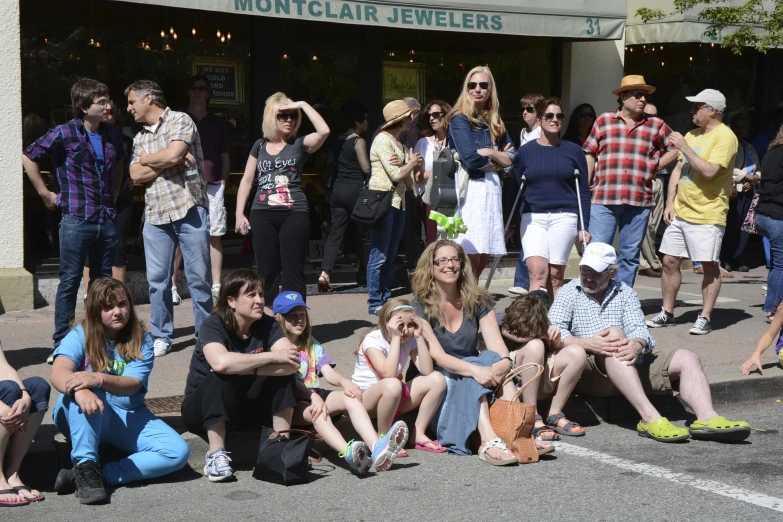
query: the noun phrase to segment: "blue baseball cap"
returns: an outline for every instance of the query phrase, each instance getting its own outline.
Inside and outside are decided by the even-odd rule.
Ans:
[[[284,291],[275,298],[273,305],[273,311],[275,314],[279,313],[284,315],[291,311],[294,307],[303,306],[309,309],[302,296],[300,293],[293,291]]]

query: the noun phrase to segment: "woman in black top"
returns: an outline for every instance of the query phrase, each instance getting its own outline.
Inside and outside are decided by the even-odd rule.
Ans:
[[[596,111],[589,103],[584,103],[577,106],[572,112],[569,119],[569,123],[565,133],[562,137],[563,140],[575,143],[581,147],[584,143],[589,135],[596,118]]]
[[[209,444],[204,473],[213,483],[228,480],[235,476],[226,452],[225,439],[228,426],[234,429],[244,426],[258,428],[271,425],[275,431],[290,429],[296,399],[294,374],[300,367],[299,355],[276,320],[263,312],[265,303],[262,279],[252,269],[242,269],[230,273],[222,284],[219,296],[211,314],[203,323],[199,331],[197,344],[191,360],[181,412],[183,422],[190,432],[207,432]]]
[[[329,128],[317,111],[306,102],[294,102],[279,91],[268,98],[265,105],[262,127],[264,138],[256,142],[251,150],[237,195],[236,218],[236,231],[244,235],[253,229],[253,248],[259,273],[266,284],[265,293],[270,304],[278,294],[281,287],[307,295],[304,268],[310,236],[309,204],[302,187],[302,173],[307,156],[320,148],[329,136]],[[296,137],[304,111],[316,130],[303,137]],[[248,220],[244,213],[246,203],[254,183],[257,187]]]
[[[758,190],[759,198],[756,210],[756,219],[758,231],[770,241],[772,260],[772,268],[768,274],[767,293],[763,309],[766,313],[775,313],[778,305],[783,298],[783,127],[770,144],[769,148],[762,160],[761,167],[761,182]]]
[[[325,246],[318,284],[318,292],[332,292],[330,276],[355,204],[366,178],[370,174],[371,168],[366,141],[360,135],[368,130],[367,108],[359,101],[350,101],[343,104],[342,111],[346,129],[337,139],[334,151],[337,167],[330,203],[331,215],[331,230]],[[370,249],[370,229],[355,223],[356,229],[357,283],[362,286],[366,285],[366,265]]]

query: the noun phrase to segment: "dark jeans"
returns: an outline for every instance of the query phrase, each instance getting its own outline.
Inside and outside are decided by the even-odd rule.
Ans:
[[[283,290],[299,292],[306,300],[305,262],[310,235],[310,212],[283,210],[251,210],[249,221],[253,232],[253,248],[256,259],[258,273],[262,276],[265,286],[265,301],[269,306],[279,294],[281,283]]]
[[[29,412],[31,414],[41,411],[47,411],[50,392],[50,385],[46,380],[40,377],[35,376],[21,380],[25,389],[29,392],[32,402]],[[11,408],[16,401],[22,398],[23,393],[17,382],[9,380],[0,381],[0,402]]]
[[[721,261],[730,265],[733,270],[742,265],[742,256],[747,246],[751,234],[741,230],[741,227],[747,215],[753,196],[753,192],[739,192],[736,199],[730,200],[730,205],[727,217],[727,223],[721,249],[720,256]]]
[[[391,296],[390,283],[394,261],[404,228],[405,216],[406,211],[391,207],[388,211],[381,225],[371,230],[371,250],[367,268],[368,308],[370,312],[382,306]]]
[[[370,229],[352,221],[350,218],[357,199],[362,188],[362,184],[341,182],[338,180],[333,190],[330,201],[331,215],[331,230],[326,242],[321,266],[322,270],[333,270],[337,256],[345,235],[346,230],[349,224],[354,225],[357,229],[354,235],[356,242],[357,272],[357,283],[366,285],[366,266],[370,250]]]
[[[779,220],[757,213],[756,214],[757,229],[763,236],[769,239],[772,261],[772,267],[768,274],[767,293],[763,309],[766,312],[775,312],[778,304],[783,298],[783,220]]]
[[[127,264],[127,256],[126,258],[128,232],[132,216],[132,201],[128,199],[127,201],[117,202],[117,215],[115,219],[115,223],[117,231],[117,249],[113,264],[114,267],[125,267]]]
[[[70,330],[84,267],[90,266],[91,281],[103,277],[112,277],[112,264],[116,255],[117,243],[117,231],[114,221],[108,220],[102,224],[79,219],[63,214],[59,230],[60,246],[59,281],[55,304],[55,331],[53,337],[55,349]]]
[[[422,236],[422,232],[421,199],[415,196],[411,190],[406,190],[405,195],[406,204],[404,230],[402,241],[406,259],[406,265],[409,271],[415,270],[418,260],[426,246]]]
[[[190,432],[201,433],[211,426],[226,421],[232,429],[259,428],[265,425],[270,427],[271,416],[296,405],[294,377],[225,375],[211,372],[198,387],[184,398],[181,409],[182,421]]]

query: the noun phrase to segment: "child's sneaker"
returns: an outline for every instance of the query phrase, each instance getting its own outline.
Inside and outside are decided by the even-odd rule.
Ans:
[[[203,471],[208,480],[212,482],[221,482],[229,480],[235,477],[234,471],[230,465],[231,460],[228,456],[228,452],[220,448],[211,454],[206,453],[205,464]]]
[[[362,441],[358,441],[350,440],[343,451],[337,455],[344,458],[353,471],[360,475],[360,476],[366,474],[372,464],[372,460],[370,454],[370,450],[366,443]]]
[[[373,447],[372,458],[376,471],[384,471],[390,468],[399,450],[403,448],[407,442],[408,438],[408,428],[404,421],[396,421],[392,426],[387,434],[381,434],[378,440]]]
[[[182,297],[178,294],[176,286],[172,286],[172,291],[171,289],[172,295],[172,299],[173,305],[179,305],[182,301]]]
[[[675,324],[674,315],[662,308],[661,312],[652,319],[646,321],[646,325],[651,328],[655,328],[662,327]]]

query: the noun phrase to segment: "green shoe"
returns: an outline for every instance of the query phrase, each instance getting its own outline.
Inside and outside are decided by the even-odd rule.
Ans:
[[[689,432],[693,438],[703,440],[711,440],[721,442],[740,442],[745,440],[750,434],[751,428],[748,422],[744,421],[731,421],[722,416],[718,416],[707,421],[697,420],[693,422],[689,428]]]
[[[653,421],[646,425],[640,420],[637,426],[637,433],[641,436],[651,438],[660,442],[677,442],[686,440],[691,437],[687,428],[680,428],[670,423],[667,418],[662,417]]]
[[[783,350],[781,350],[781,351],[777,353],[779,361],[779,363],[783,368]]]

